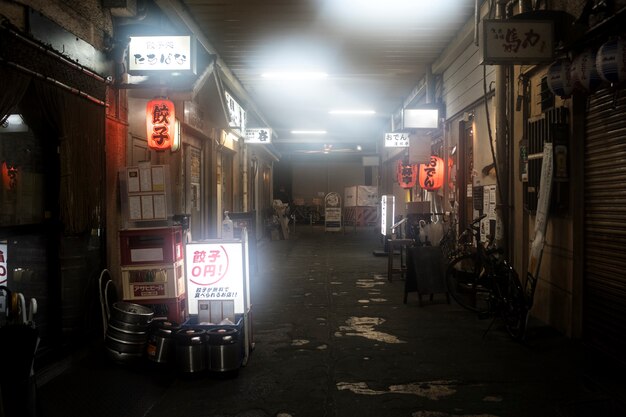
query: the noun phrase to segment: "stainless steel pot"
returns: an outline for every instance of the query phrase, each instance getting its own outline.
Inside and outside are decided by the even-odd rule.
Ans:
[[[152,309],[142,305],[126,302],[117,302],[112,305],[111,314],[112,319],[125,323],[139,325],[147,326],[150,322],[154,314]]]
[[[149,360],[158,363],[169,363],[174,362],[174,356],[176,349],[175,339],[174,336],[180,330],[180,326],[178,324],[167,321],[160,321],[156,323],[153,322],[153,326],[149,335],[146,352]]]
[[[207,349],[206,347],[207,354],[208,370],[214,372],[226,372],[235,371],[240,368],[242,359],[242,347],[238,329],[222,327],[217,327],[207,331]]]
[[[198,373],[206,370],[205,337],[205,330],[201,329],[188,328],[179,330],[176,334],[176,362],[178,371],[184,373]]]

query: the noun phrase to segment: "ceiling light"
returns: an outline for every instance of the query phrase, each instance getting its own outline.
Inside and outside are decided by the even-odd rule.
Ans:
[[[262,74],[261,73],[261,77],[269,80],[317,80],[326,79],[328,76],[328,74],[324,72],[267,72]]]
[[[323,135],[327,133],[327,131],[323,130],[292,130],[291,133],[294,134],[299,134],[318,135]]]
[[[357,151],[361,151],[362,150],[362,146],[361,145],[357,145],[356,148]]]
[[[372,115],[376,113],[374,110],[331,110],[328,114],[335,115]]]

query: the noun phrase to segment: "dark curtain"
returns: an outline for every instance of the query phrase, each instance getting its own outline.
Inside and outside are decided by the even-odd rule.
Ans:
[[[53,140],[58,137],[60,166],[59,203],[59,216],[66,234],[71,235],[84,233],[101,226],[104,221],[103,217],[102,201],[104,182],[104,147],[105,125],[105,108],[86,99],[38,79],[33,79],[20,105],[20,110],[30,128],[44,140]]]
[[[5,118],[14,107],[20,102],[28,87],[32,77],[12,69],[3,64],[0,64],[0,121],[4,121]]]

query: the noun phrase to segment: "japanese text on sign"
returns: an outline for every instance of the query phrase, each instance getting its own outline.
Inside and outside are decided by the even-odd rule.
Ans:
[[[0,243],[0,286],[6,286],[7,284],[7,244],[5,243]]]
[[[169,142],[170,134],[169,129],[171,116],[169,106],[165,103],[158,103],[153,106],[151,111],[152,117],[152,133],[151,137],[155,144],[162,146],[167,142]]]
[[[484,33],[483,62],[488,64],[501,62],[516,63],[536,63],[551,60],[553,55],[553,29],[552,22],[546,21],[535,21],[521,20],[517,21],[497,20],[484,20]]]
[[[191,50],[191,37],[187,36],[147,36],[143,37],[131,37],[129,48],[129,71],[160,70],[191,70],[190,58]]]
[[[209,243],[191,243],[187,244],[185,260],[189,314],[198,314],[198,300],[234,300],[235,306],[235,313],[239,314],[244,312],[244,261],[242,245],[240,242],[234,243],[225,243],[220,241]]]
[[[272,129],[268,128],[246,128],[245,143],[271,143]]]
[[[385,147],[409,147],[409,133],[385,133]]]

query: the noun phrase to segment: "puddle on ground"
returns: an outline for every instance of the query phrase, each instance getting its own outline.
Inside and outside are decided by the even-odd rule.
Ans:
[[[367,383],[363,382],[352,383],[342,382],[337,383],[338,390],[349,390],[356,394],[367,395],[400,394],[404,394],[415,395],[433,400],[438,400],[443,397],[447,397],[456,393],[455,385],[455,381],[438,380],[436,381],[431,381],[419,382],[402,385],[393,385],[389,386],[388,390],[375,390],[368,387]]]
[[[406,342],[399,339],[396,336],[374,330],[374,327],[385,322],[385,319],[374,317],[352,317],[345,321],[348,326],[340,326],[339,330],[343,332],[347,336],[360,336],[368,339],[391,344],[406,343]]]
[[[360,279],[356,281],[356,285],[358,288],[369,289],[375,288],[375,286],[380,285],[384,285],[385,283],[384,282],[380,282],[372,279]]]
[[[304,294],[306,298],[307,297],[311,295],[313,294],[309,292]]]
[[[307,344],[311,341],[308,340],[300,339],[296,339],[292,341],[291,345],[294,346],[302,346]]]
[[[387,299],[381,298],[374,298],[370,299],[370,301],[375,302],[383,302],[387,301]]]
[[[317,350],[326,350],[328,347],[328,345],[324,344],[321,345],[316,347]]]
[[[366,304],[370,302],[370,300],[364,299],[360,300],[358,300],[358,303]]]
[[[341,285],[342,283],[343,282],[335,281],[331,281],[330,284],[333,285]]]
[[[317,317],[316,320],[319,321],[326,321],[326,318],[322,317]]]

